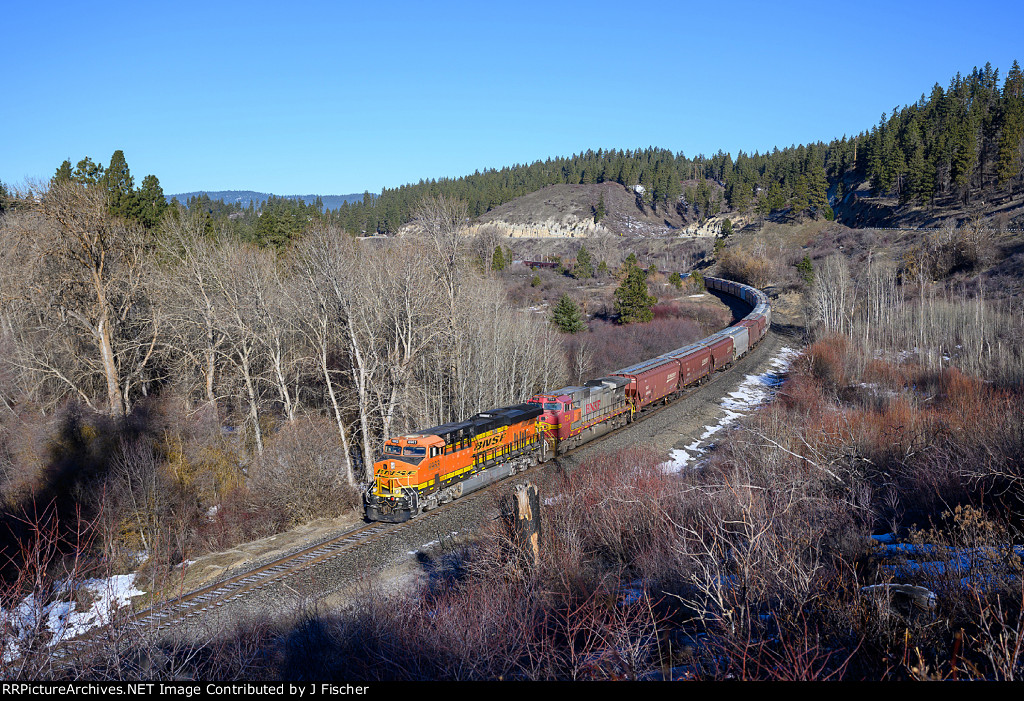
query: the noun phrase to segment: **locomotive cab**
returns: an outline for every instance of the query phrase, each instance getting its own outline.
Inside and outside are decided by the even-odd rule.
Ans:
[[[417,488],[419,484],[420,466],[423,462],[441,455],[444,450],[444,442],[436,436],[413,435],[393,438],[385,444],[381,459],[374,463],[374,478],[366,494],[366,501],[377,521],[407,520],[418,507]]]
[[[556,440],[564,437],[563,427],[570,427],[573,420],[573,405],[571,396],[536,396],[530,400],[530,403],[538,405],[542,408],[542,413],[538,420],[538,429],[552,438]]]

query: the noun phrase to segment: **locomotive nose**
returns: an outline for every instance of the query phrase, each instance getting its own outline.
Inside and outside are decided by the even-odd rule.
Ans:
[[[557,413],[553,411],[544,411],[538,419],[539,424],[544,424],[538,427],[542,430],[549,429],[557,429],[560,423],[560,420]]]

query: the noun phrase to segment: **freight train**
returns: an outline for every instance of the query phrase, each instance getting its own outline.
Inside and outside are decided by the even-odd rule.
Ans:
[[[374,479],[364,495],[367,520],[399,523],[579,446],[632,421],[653,405],[670,401],[688,387],[703,382],[744,356],[766,335],[772,319],[767,295],[752,287],[723,279],[706,277],[706,288],[740,298],[754,308],[738,323],[697,342],[578,385],[542,392],[524,403],[479,413],[467,419],[388,439],[380,460],[374,463]]]

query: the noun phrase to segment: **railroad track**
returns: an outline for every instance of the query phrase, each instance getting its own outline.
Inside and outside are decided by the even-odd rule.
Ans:
[[[196,620],[259,590],[351,552],[370,543],[413,526],[419,526],[460,503],[474,499],[506,484],[509,480],[502,480],[485,488],[425,513],[410,521],[397,524],[377,522],[362,526],[242,573],[227,578],[136,613],[128,625],[135,631],[141,633],[158,633],[179,624]],[[552,460],[532,467],[517,476],[518,480],[546,467],[558,467],[560,460],[628,430],[638,422],[658,414],[683,399],[712,386],[720,384],[731,372],[717,373],[707,381],[692,387],[665,403],[650,407],[631,423],[575,448]],[[730,370],[747,364],[752,354],[748,354],[747,358],[732,366]]]

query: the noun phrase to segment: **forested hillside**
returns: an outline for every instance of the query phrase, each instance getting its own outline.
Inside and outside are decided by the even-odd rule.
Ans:
[[[470,215],[478,216],[505,202],[553,184],[619,183],[629,189],[642,186],[641,202],[657,210],[684,208],[700,219],[724,211],[757,213],[766,216],[774,212],[809,213],[833,218],[833,206],[862,183],[868,182],[876,195],[895,196],[901,203],[931,206],[951,201],[967,204],[988,192],[1000,197],[1019,193],[1024,185],[1024,79],[1016,60],[1003,81],[989,64],[967,76],[955,75],[945,90],[937,83],[916,102],[883,114],[878,125],[830,141],[804,144],[764,152],[688,156],[657,148],[630,150],[591,150],[571,156],[477,172],[461,178],[424,181],[365,196],[361,203],[348,204],[331,213],[332,219],[351,233],[395,233],[410,217],[413,206],[424,195],[448,194],[468,201]],[[700,180],[713,180],[725,188],[724,200]],[[684,192],[681,181],[699,181]]]
[[[320,209],[334,209],[347,202],[360,201],[364,198],[362,194],[333,195],[294,195],[278,196],[271,193],[258,192],[249,190],[231,190],[229,191],[198,191],[168,195],[168,201],[176,199],[180,202],[186,202],[194,198],[207,198],[213,201],[222,200],[226,203],[233,204],[237,203],[240,208],[247,208],[251,202],[257,207],[272,197],[299,201],[307,205],[312,205]]]

